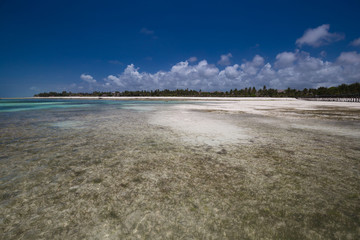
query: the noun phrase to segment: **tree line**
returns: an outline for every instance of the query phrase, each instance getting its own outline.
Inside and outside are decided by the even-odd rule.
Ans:
[[[47,92],[36,94],[33,97],[48,97],[81,96],[94,96],[98,97],[113,96],[124,96],[128,97],[133,96],[168,96],[191,97],[304,97],[344,97],[360,97],[360,83],[344,84],[334,87],[320,87],[316,89],[311,88],[300,90],[288,88],[285,90],[279,90],[270,88],[268,89],[265,85],[263,88],[257,89],[255,87],[251,87],[238,90],[237,88],[226,91],[211,91],[213,92],[198,90],[200,91],[185,89],[180,89],[172,90],[166,89],[162,90],[156,89],[157,90],[127,91],[115,91],[109,92],[95,91],[91,93],[74,93],[65,91],[59,92]]]

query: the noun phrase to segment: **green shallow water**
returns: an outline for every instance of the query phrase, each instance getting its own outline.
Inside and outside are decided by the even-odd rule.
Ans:
[[[93,108],[110,105],[114,105],[123,108],[138,110],[143,111],[149,111],[152,107],[149,105],[170,104],[176,104],[182,102],[174,101],[156,101],[158,102],[150,101],[129,101],[97,100],[68,100],[46,99],[21,99],[1,100],[0,98],[0,112],[13,112],[33,110],[37,110],[59,108],[78,108],[93,107]]]
[[[67,103],[65,102],[16,102],[8,101],[6,102],[0,102],[0,107],[11,107],[24,106],[28,106],[45,105],[58,105]]]
[[[6,102],[1,101],[1,106],[0,122],[0,239],[219,239],[358,239],[360,235],[360,153],[359,120],[350,121],[342,119],[326,119],[305,113],[295,118],[265,116],[237,113],[188,111],[181,112],[177,106],[207,103],[77,100],[32,102],[21,100]],[[241,129],[247,135],[245,139],[226,138],[232,140],[222,142],[220,137],[215,145],[208,143],[214,132],[220,135],[219,129],[233,129],[225,126]],[[202,129],[185,128],[192,120],[198,121],[195,125]],[[211,123],[211,127],[206,134],[206,126],[201,126],[200,121]],[[173,125],[171,121],[178,121],[187,124]],[[170,122],[156,121],[160,117]],[[15,111],[10,109],[27,109]]]
[[[90,106],[90,105],[81,101],[76,102],[68,101],[48,100],[47,102],[46,100],[20,99],[18,100],[16,99],[12,100],[0,100],[0,112],[16,112],[20,111],[37,110],[45,109],[60,108],[75,108],[86,107]],[[78,103],[80,104],[75,104]]]

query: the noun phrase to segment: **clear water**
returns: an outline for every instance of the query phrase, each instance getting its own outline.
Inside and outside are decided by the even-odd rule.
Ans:
[[[360,235],[360,122],[356,120],[330,118],[332,109],[326,108],[326,115],[302,112],[294,117],[290,109],[286,109],[291,117],[205,111],[184,110],[178,106],[189,106],[208,103],[149,101],[65,100],[20,100],[0,100],[0,239],[177,239],[181,238],[192,239],[358,239]]]

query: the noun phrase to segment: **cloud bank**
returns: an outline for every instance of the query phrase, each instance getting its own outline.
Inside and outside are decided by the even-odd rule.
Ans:
[[[155,73],[143,72],[133,64],[128,65],[122,73],[115,75],[108,75],[104,80],[103,87],[107,87],[113,90],[175,89],[179,88],[199,89],[211,91],[214,90],[229,90],[229,89],[250,87],[254,86],[258,88],[264,86],[279,89],[284,89],[288,87],[295,88],[316,88],[322,86],[328,87],[345,83],[349,83],[360,81],[360,54],[356,52],[342,52],[336,60],[332,62],[326,61],[320,58],[312,57],[308,52],[296,50],[293,52],[283,52],[278,54],[272,64],[265,61],[264,57],[256,55],[250,60],[245,60],[243,63],[226,66],[224,69],[220,69],[213,64],[210,64],[205,60],[200,61],[196,64],[192,64],[187,60],[176,64],[167,71],[159,71]]]

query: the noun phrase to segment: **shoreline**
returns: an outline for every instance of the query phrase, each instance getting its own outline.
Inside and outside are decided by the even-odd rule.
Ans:
[[[54,97],[24,97],[4,98],[0,98],[0,100],[30,99],[57,99],[80,100],[110,100],[129,101],[133,100],[134,101],[142,101],[146,100],[151,101],[197,101],[216,102],[220,101],[221,102],[229,102],[252,101],[277,101],[275,102],[283,101],[287,101],[302,102],[307,101],[318,102],[340,102],[355,103],[359,103],[359,101],[337,101],[325,99],[309,99],[305,98],[285,97],[186,97],[180,96],[182,97],[172,96],[128,96],[117,97],[109,96],[105,97],[83,96],[58,96]]]
[[[88,96],[90,97],[84,96],[85,97],[79,96],[71,96],[67,97],[29,97],[29,99],[78,99],[101,100],[180,100],[178,101],[187,100],[194,100],[217,101],[270,101],[296,101],[299,99],[293,98],[283,98],[261,97],[181,97],[151,96],[145,96],[123,97],[94,97]]]

